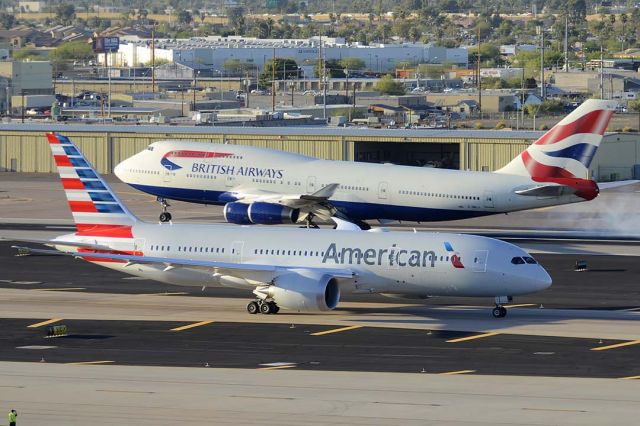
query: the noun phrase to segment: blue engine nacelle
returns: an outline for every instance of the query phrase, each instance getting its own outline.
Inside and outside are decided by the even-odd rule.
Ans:
[[[275,224],[295,224],[299,218],[299,210],[273,203],[257,202],[248,204],[237,202],[232,202],[225,205],[223,212],[226,221],[230,223],[245,225],[250,224],[262,224],[266,225]]]
[[[249,205],[248,214],[250,221],[255,224],[262,224],[266,225],[275,224],[295,224],[298,220],[300,211],[297,209],[292,209],[288,207],[277,204],[261,202],[255,202]]]
[[[237,202],[226,203],[223,212],[224,217],[227,222],[236,224],[245,225],[252,223],[250,219],[248,214],[249,204],[245,204]]]

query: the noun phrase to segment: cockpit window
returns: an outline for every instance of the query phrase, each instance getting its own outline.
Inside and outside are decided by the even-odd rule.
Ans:
[[[537,262],[534,258],[525,256],[523,258],[527,264],[537,264]]]
[[[523,258],[519,257],[514,257],[511,259],[511,263],[516,265],[525,264],[525,260]]]
[[[154,149],[154,147],[150,145],[150,146],[147,147],[148,152],[149,151],[153,151]]]

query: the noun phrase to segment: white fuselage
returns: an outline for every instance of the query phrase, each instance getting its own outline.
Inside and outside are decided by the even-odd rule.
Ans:
[[[448,295],[453,296],[489,296],[526,294],[539,291],[551,285],[551,278],[539,264],[512,263],[512,258],[529,256],[522,249],[505,242],[480,236],[440,233],[428,233],[320,230],[293,228],[254,227],[225,225],[165,224],[135,223],[132,230],[134,239],[77,236],[73,234],[59,237],[62,241],[73,241],[106,245],[119,252],[132,252],[149,257],[230,262],[254,265],[272,265],[290,270],[301,269],[344,269],[353,272],[353,278],[340,280],[341,291],[349,293],[389,293],[420,296]],[[264,282],[264,275],[256,275],[255,279],[246,274],[241,277],[215,273],[203,269],[183,267],[170,268],[163,264],[142,264],[99,260],[94,262],[129,274],[172,284],[201,286],[222,285],[253,289],[259,281]],[[57,246],[63,251],[77,251],[73,247]],[[459,258],[461,265],[454,266],[453,255]]]
[[[332,183],[341,184],[329,202],[348,217],[359,220],[376,219],[423,221],[452,220],[582,201],[583,198],[573,195],[542,197],[517,195],[515,191],[532,187],[535,183],[529,177],[485,172],[475,172],[380,164],[323,160],[279,151],[244,146],[174,141],[154,142],[145,150],[120,163],[114,171],[121,180],[145,192],[165,198],[207,204],[223,204],[235,200],[241,201],[247,193],[273,194],[275,198],[281,194],[311,194]],[[166,157],[169,152],[225,153],[228,155],[204,158],[186,156]]]

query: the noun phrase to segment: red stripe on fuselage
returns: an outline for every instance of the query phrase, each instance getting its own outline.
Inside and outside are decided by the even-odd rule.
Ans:
[[[72,165],[69,159],[66,155],[54,155],[54,160],[56,164],[56,166],[61,167],[72,167]]]
[[[210,158],[225,157],[232,156],[232,153],[225,153],[213,152],[201,151],[181,150],[176,151],[171,151],[164,155],[165,158]]]
[[[84,190],[85,188],[84,184],[82,182],[79,178],[61,178],[62,184],[64,189],[67,190],[76,190],[74,189]]]
[[[110,238],[133,238],[132,229],[130,225],[97,224],[83,224],[79,223],[75,225],[77,229],[76,235],[81,236],[112,237]]]
[[[556,143],[574,134],[596,134],[603,135],[608,125],[611,116],[614,112],[606,110],[594,110],[580,117],[573,122],[567,124],[554,126],[550,131],[546,133],[533,144],[537,145],[547,145]]]

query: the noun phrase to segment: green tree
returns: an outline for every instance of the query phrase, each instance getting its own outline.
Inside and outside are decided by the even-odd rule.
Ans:
[[[374,88],[378,92],[383,95],[405,95],[405,88],[404,84],[400,82],[396,82],[391,75],[386,75],[378,80]]]
[[[176,17],[179,24],[184,25],[188,25],[192,22],[193,18],[190,12],[186,10],[182,9],[176,12]]]
[[[341,66],[346,69],[349,70],[361,70],[365,68],[365,63],[362,59],[355,57],[346,57],[348,58],[343,58],[340,62]]]
[[[64,65],[77,60],[89,60],[95,57],[91,47],[88,43],[81,41],[71,41],[73,42],[68,42],[61,45],[55,49],[50,53],[50,60],[58,70],[65,69]]]
[[[241,7],[234,7],[229,9],[228,10],[227,15],[229,23],[233,30],[236,35],[240,35],[244,33],[245,25],[244,9]]]
[[[15,15],[3,12],[1,13],[0,14],[0,25],[2,25],[2,28],[7,29],[12,28],[16,23]]]
[[[71,4],[67,3],[62,3],[56,7],[55,11],[56,15],[56,19],[60,22],[67,25],[72,23],[76,15],[75,11],[75,7]]]
[[[298,78],[299,74],[298,66],[295,60],[288,58],[275,58],[275,80],[285,80]],[[263,72],[259,76],[259,83],[261,87],[265,87],[270,86],[273,80],[274,72],[274,60],[270,60],[265,64]]]
[[[331,78],[345,78],[346,76],[344,71],[344,67],[339,60],[335,59],[330,59],[325,61],[324,67],[327,71],[327,75]],[[319,61],[314,70],[315,76],[318,77],[322,74],[322,65]]]

